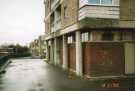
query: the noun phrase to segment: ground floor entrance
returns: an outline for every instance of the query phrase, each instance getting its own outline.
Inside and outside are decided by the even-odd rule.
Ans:
[[[134,32],[118,31],[107,31],[103,30],[99,31],[95,30],[95,31],[88,30],[85,30],[81,31],[76,31],[72,33],[63,35],[60,36],[50,40],[53,45],[54,49],[54,51],[50,50],[52,49],[49,50],[53,52],[49,55],[53,54],[54,56],[54,60],[58,62],[61,66],[62,67],[67,67],[67,69],[77,74],[78,75],[91,77],[104,76],[118,76],[122,75],[135,74],[135,36],[134,38],[135,33]]]

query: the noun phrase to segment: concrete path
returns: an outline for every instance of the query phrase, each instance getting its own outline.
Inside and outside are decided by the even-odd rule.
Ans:
[[[0,91],[129,91],[135,91],[135,80],[134,78],[130,79],[108,80],[110,81],[98,80],[93,80],[89,81],[85,79],[83,79],[73,76],[69,75],[67,72],[63,71],[59,68],[49,65],[42,60],[40,59],[11,59],[12,63],[10,64],[6,70],[7,72],[4,74],[0,75]]]

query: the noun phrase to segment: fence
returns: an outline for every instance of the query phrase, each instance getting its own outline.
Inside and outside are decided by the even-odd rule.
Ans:
[[[8,62],[9,56],[8,54],[0,54],[0,71],[2,69],[4,65]]]

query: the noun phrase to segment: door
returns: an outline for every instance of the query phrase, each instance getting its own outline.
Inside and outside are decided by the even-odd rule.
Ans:
[[[125,74],[135,74],[135,43],[125,43]]]

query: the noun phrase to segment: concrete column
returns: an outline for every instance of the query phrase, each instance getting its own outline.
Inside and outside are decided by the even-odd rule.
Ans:
[[[68,50],[67,46],[68,48],[67,43],[67,39],[66,35],[63,35],[63,67],[64,69],[68,69],[68,51],[66,50]]]
[[[54,42],[54,64],[57,65],[57,39],[55,37]]]
[[[46,47],[45,45],[46,49],[46,58],[44,58],[48,61],[50,61],[49,58],[49,45],[47,40],[46,43]]]
[[[39,56],[41,59],[42,53],[42,48],[41,45],[42,47],[41,40],[41,35],[39,38]]]
[[[54,42],[55,41],[51,40],[50,53],[50,61],[53,65],[54,61]]]
[[[61,46],[58,38],[55,38],[54,41],[54,59],[55,65],[60,65],[60,51],[59,53],[60,49],[60,45]]]
[[[83,63],[82,60],[83,62],[82,57],[82,46],[81,39],[81,35],[80,31],[76,31],[76,71],[77,75],[82,76],[83,74]]]
[[[56,58],[57,52],[56,53],[57,50],[57,42],[56,44],[57,40],[55,37],[54,42],[54,63],[56,66],[57,62]]]

